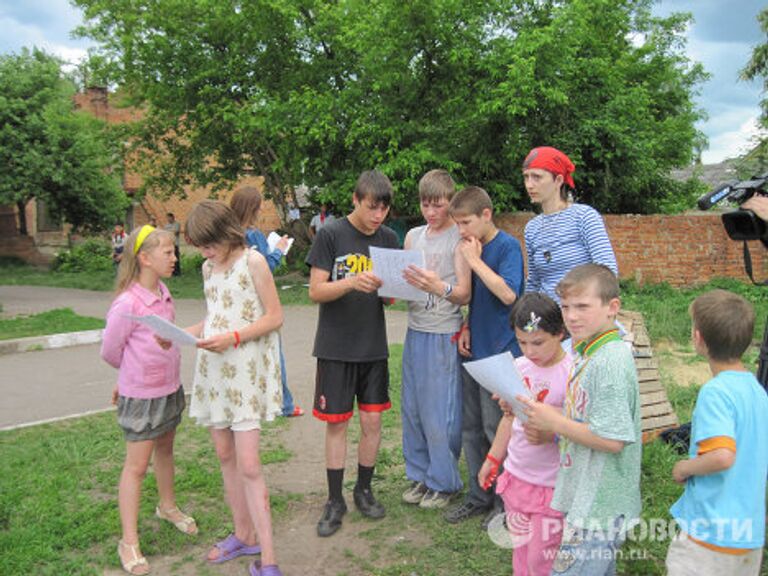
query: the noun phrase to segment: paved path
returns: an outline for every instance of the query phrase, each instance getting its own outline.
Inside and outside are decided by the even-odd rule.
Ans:
[[[117,373],[99,358],[99,345],[93,344],[56,349],[0,355],[0,430],[11,427],[107,409]],[[314,360],[311,353],[317,318],[317,306],[289,306],[284,308],[285,319],[282,334],[287,366],[289,386],[299,405],[311,408],[314,385]],[[56,308],[70,307],[79,315],[104,317],[112,299],[112,293],[58,288],[19,286],[0,286],[0,302],[4,315],[30,314]],[[177,324],[186,325],[199,321],[205,313],[203,300],[176,300]],[[405,312],[387,311],[387,323],[390,342],[403,342],[407,318]],[[182,354],[182,381],[189,392],[191,388],[195,349],[184,347]]]

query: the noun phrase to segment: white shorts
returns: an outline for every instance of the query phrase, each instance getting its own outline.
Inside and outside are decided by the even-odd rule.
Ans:
[[[709,549],[695,542],[683,534],[672,540],[669,547],[666,559],[667,576],[720,576],[724,575],[735,576],[758,576],[760,572],[763,548],[756,548],[745,554],[735,555],[719,552]]]

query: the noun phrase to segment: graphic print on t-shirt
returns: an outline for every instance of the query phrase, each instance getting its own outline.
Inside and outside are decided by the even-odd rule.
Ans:
[[[346,254],[335,259],[332,274],[332,281],[342,280],[347,277],[356,275],[363,272],[372,270],[372,261],[367,255],[359,253]]]
[[[584,422],[589,403],[589,393],[580,384],[580,379],[582,372],[586,365],[588,359],[575,365],[569,380],[564,408],[565,414],[568,418],[577,422]],[[572,460],[570,452],[571,441],[567,438],[561,438],[559,443],[561,455],[561,467],[567,468],[572,465]]]
[[[551,386],[550,381],[540,381],[538,380],[534,382],[529,376],[524,376],[523,381],[525,385],[531,392],[533,397],[539,402],[544,402],[549,393]]]

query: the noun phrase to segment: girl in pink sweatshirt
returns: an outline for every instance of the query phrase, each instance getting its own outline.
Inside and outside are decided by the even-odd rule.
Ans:
[[[118,545],[118,553],[123,569],[130,574],[141,575],[149,573],[149,564],[140,551],[137,526],[141,485],[154,451],[154,468],[159,496],[156,516],[172,523],[182,532],[193,536],[198,531],[195,520],[178,509],[175,500],[173,446],[175,431],[185,407],[184,391],[180,384],[180,352],[177,346],[159,338],[146,326],[134,320],[131,316],[157,315],[171,322],[175,319],[174,304],[168,289],[159,279],[172,276],[175,260],[173,235],[146,225],[134,231],[127,239],[116,282],[116,297],[109,310],[100,355],[108,363],[119,370],[117,386],[113,393],[113,401],[117,406],[118,423],[123,430],[126,441],[126,456],[120,479],[118,501],[123,535]]]

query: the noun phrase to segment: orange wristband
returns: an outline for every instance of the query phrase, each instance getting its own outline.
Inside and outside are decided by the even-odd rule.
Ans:
[[[235,340],[234,348],[238,348],[241,342],[241,339],[238,331],[233,331],[233,333]]]

